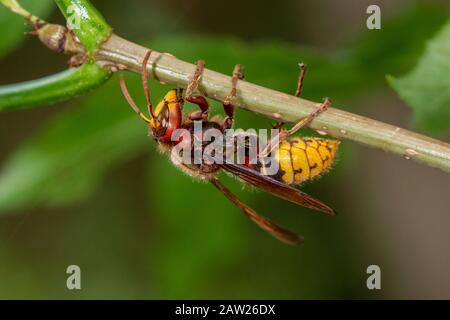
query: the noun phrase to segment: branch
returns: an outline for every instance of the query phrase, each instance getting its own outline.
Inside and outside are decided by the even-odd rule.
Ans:
[[[408,160],[413,160],[450,173],[450,145],[444,142],[385,123],[334,108],[330,108],[314,120],[309,126],[319,132],[343,139],[348,139],[372,147],[399,155]],[[238,93],[234,103],[241,108],[279,120],[290,122],[294,122],[312,112],[316,108],[317,103],[266,88],[240,80],[237,87]],[[102,65],[113,65],[121,68],[125,67],[129,70],[138,73],[140,72],[142,61],[148,49],[119,37],[114,34],[99,48],[95,55],[95,59]],[[162,82],[174,85],[178,87],[186,87],[195,70],[195,65],[180,60],[170,54],[153,51],[150,58],[148,68],[149,75]],[[204,95],[214,100],[223,101],[231,89],[231,77],[206,69],[198,88]]]

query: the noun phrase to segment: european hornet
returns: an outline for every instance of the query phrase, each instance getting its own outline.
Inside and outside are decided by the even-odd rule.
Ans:
[[[282,129],[276,138],[279,142],[278,147],[273,144],[273,137],[260,154],[271,155],[275,153],[273,158],[278,162],[278,171],[274,174],[268,174],[264,162],[258,161],[256,165],[245,162],[241,164],[225,163],[221,164],[211,163],[194,164],[181,161],[171,150],[183,141],[179,139],[173,139],[172,135],[176,129],[186,129],[195,140],[193,128],[195,122],[201,121],[202,128],[216,128],[223,133],[232,127],[234,111],[232,101],[236,96],[236,89],[238,81],[243,79],[240,65],[236,65],[232,78],[232,90],[222,105],[227,117],[223,120],[208,120],[209,104],[203,95],[192,95],[203,73],[204,61],[198,61],[195,73],[188,86],[183,99],[183,89],[171,89],[160,102],[153,108],[148,87],[147,66],[152,50],[149,50],[144,57],[141,73],[144,90],[148,106],[149,118],[143,114],[132,99],[127,89],[123,75],[119,78],[122,92],[128,103],[141,119],[148,124],[150,133],[164,152],[171,154],[171,160],[182,170],[192,176],[208,181],[218,189],[258,226],[276,238],[288,244],[298,244],[303,242],[303,237],[283,228],[258,214],[235,195],[218,179],[218,171],[223,170],[237,177],[243,182],[296,204],[323,212],[330,215],[335,215],[334,210],[315,198],[293,187],[305,181],[318,176],[330,168],[339,145],[339,141],[310,137],[292,137],[293,134],[310,122],[332,104],[328,98],[311,114],[302,119],[289,130]],[[201,109],[191,113],[184,120],[182,112],[185,100],[197,105]],[[296,98],[300,96],[306,67],[300,63],[300,73],[295,94]],[[279,123],[275,127],[280,128],[285,124]]]

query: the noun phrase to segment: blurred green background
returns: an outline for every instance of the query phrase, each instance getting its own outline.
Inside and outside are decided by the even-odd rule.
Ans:
[[[116,76],[100,89],[66,103],[20,111],[0,113],[0,298],[112,298],[181,299],[244,298],[248,299],[381,298],[450,298],[450,215],[449,205],[450,179],[446,173],[344,140],[333,170],[320,179],[305,184],[301,189],[321,199],[339,212],[337,217],[324,216],[263,193],[241,188],[234,180],[224,176],[224,182],[260,213],[306,236],[305,244],[298,247],[286,246],[267,235],[250,222],[221,194],[209,185],[197,182],[175,169],[168,159],[156,152],[156,143],[147,137],[147,129],[131,111],[122,97]],[[449,141],[450,119],[441,116],[439,126],[414,112],[397,95],[385,79],[386,74],[401,76],[412,70],[424,52],[426,44],[448,20],[450,4],[446,1],[398,1],[352,0],[342,1],[322,0],[261,2],[257,1],[156,0],[98,1],[93,2],[120,36],[192,62],[202,57],[210,69],[230,74],[235,63],[243,63],[248,81],[286,92],[294,92],[300,60],[308,64],[303,96],[317,101],[330,95],[335,106],[403,127],[407,127]],[[0,6],[0,85],[38,78],[64,69],[67,57],[51,53],[35,39],[22,36],[26,28],[22,20]],[[25,7],[53,22],[64,22],[52,1],[23,0]],[[236,127],[270,127],[270,120],[238,109]],[[73,264],[80,265],[82,272],[82,290],[69,291],[66,287],[66,267]],[[366,287],[366,268],[372,264],[380,265],[382,275],[382,290],[369,291]],[[382,30],[366,29],[366,7],[378,3],[382,13]],[[144,99],[139,76],[130,74],[127,78],[133,96],[143,107]],[[171,87],[151,81],[153,100],[160,97]],[[222,113],[220,105],[214,102],[214,113]]]

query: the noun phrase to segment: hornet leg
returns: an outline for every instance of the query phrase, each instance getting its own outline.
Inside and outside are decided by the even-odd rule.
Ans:
[[[297,87],[294,96],[296,97],[300,97],[302,91],[304,78],[306,73],[307,68],[306,64],[302,63],[299,63],[300,72],[297,83]],[[284,126],[284,122],[279,122],[272,126],[273,129],[280,129]]]
[[[204,120],[208,118],[209,104],[204,96],[200,95],[193,96],[192,94],[197,88],[200,80],[203,74],[205,63],[202,59],[197,62],[196,70],[193,77],[190,82],[188,86],[186,91],[186,95],[185,99],[190,102],[199,106],[200,110],[192,113],[188,116],[192,120]]]
[[[280,143],[284,141],[290,136],[294,134],[299,130],[307,125],[318,116],[323,112],[330,107],[332,101],[328,98],[325,98],[324,102],[319,105],[316,109],[307,116],[296,123],[291,129],[287,130],[281,130],[278,135],[277,135],[271,139],[264,149],[259,155],[261,157],[267,157]]]
[[[317,109],[312,112],[307,116],[296,123],[291,129],[287,130],[283,130],[276,136],[271,139],[265,148],[260,154],[260,156],[264,157],[269,155],[277,146],[277,141],[278,139],[278,144],[285,140],[299,130],[307,125],[323,112],[330,107],[332,101],[328,98],[325,98],[324,102],[317,107]],[[299,64],[300,71],[295,94],[296,97],[299,97],[302,91],[303,86],[303,82],[306,71],[306,65],[302,63]],[[275,129],[281,129],[284,123],[281,122],[272,127]]]
[[[223,128],[226,129],[230,129],[232,126],[234,118],[234,107],[232,103],[233,99],[237,98],[236,97],[237,91],[237,84],[239,80],[243,80],[244,76],[242,72],[242,65],[238,64],[234,67],[232,78],[232,86],[231,90],[229,94],[226,98],[223,103],[223,107],[225,112],[227,116],[224,120],[223,124]]]

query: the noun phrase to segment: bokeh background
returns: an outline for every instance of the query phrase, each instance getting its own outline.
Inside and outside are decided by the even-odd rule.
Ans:
[[[446,173],[345,140],[333,170],[318,180],[305,184],[302,189],[326,202],[340,213],[335,217],[324,216],[263,193],[241,188],[234,180],[224,176],[224,182],[257,211],[305,236],[305,244],[299,247],[286,246],[262,232],[211,186],[194,181],[173,167],[165,156],[158,154],[154,140],[148,139],[146,128],[130,110],[121,96],[116,75],[106,85],[91,93],[66,103],[0,114],[0,298],[56,298],[195,299],[232,298],[260,299],[450,298],[450,211],[449,207],[450,179]],[[259,1],[153,0],[103,1],[93,1],[119,35],[188,61],[205,59],[209,68],[230,74],[235,63],[245,64],[246,80],[286,92],[294,92],[297,74],[297,62],[302,61],[309,65],[303,96],[318,101],[328,95],[339,108],[404,127],[412,128],[414,113],[387,84],[386,74],[400,76],[412,69],[423,52],[426,40],[433,36],[449,17],[449,1],[394,1],[356,0]],[[0,85],[38,78],[64,69],[67,58],[48,51],[35,39],[23,36],[23,21],[0,7]],[[64,22],[52,1],[24,1],[24,6],[54,22]],[[238,109],[236,127],[269,127],[272,121]],[[377,3],[382,9],[382,30],[369,31],[366,27],[366,7]],[[82,290],[69,291],[66,287],[66,267],[72,264],[80,265],[82,272]],[[369,291],[366,287],[366,268],[372,264],[380,265],[382,275],[382,290]],[[127,78],[133,95],[143,107],[144,101],[139,76],[129,74]],[[151,81],[153,99],[160,97],[171,87]],[[449,132],[428,132],[416,125],[415,130],[449,141]],[[223,112],[217,103],[213,103],[215,113]]]

